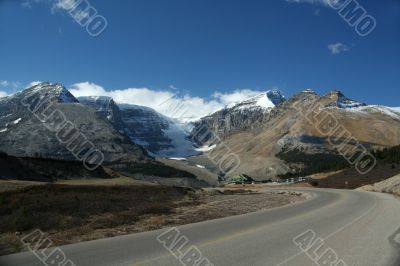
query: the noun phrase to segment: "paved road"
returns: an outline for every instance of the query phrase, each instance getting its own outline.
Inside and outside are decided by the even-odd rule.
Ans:
[[[333,261],[336,255],[343,261],[337,266],[352,265],[369,266],[400,265],[399,254],[400,256],[400,200],[385,194],[335,190],[323,190],[301,189],[315,196],[310,200],[292,205],[255,213],[199,223],[179,227],[180,236],[186,236],[189,242],[182,251],[195,245],[202,254],[202,258],[207,258],[214,265],[230,266],[287,265],[331,265],[322,259],[316,264],[316,259],[324,253],[324,259],[329,254]],[[182,264],[155,239],[168,229],[69,245],[60,247],[77,266],[127,265],[144,266],[195,265],[192,263]],[[0,265],[44,265],[30,253],[22,253],[0,258]],[[293,239],[310,229],[315,233],[315,238],[309,232],[294,241],[300,245],[295,245]],[[172,239],[172,230],[170,235],[166,235],[162,238],[168,246]],[[302,252],[301,247],[305,248],[315,240],[307,252]],[[203,260],[201,266],[207,266],[207,260]],[[200,254],[193,253],[196,260]],[[179,254],[176,249],[172,251]]]

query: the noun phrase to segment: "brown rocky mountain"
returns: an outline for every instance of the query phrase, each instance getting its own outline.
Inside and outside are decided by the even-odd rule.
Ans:
[[[292,171],[293,165],[290,165],[278,158],[277,154],[295,150],[302,154],[322,154],[347,155],[353,164],[363,151],[367,155],[366,150],[396,145],[400,144],[400,109],[369,105],[346,98],[340,91],[332,91],[321,97],[311,90],[304,90],[286,101],[282,101],[275,106],[265,111],[250,109],[244,109],[232,118],[228,109],[219,111],[196,122],[193,132],[198,132],[207,128],[219,137],[218,142],[223,143],[207,153],[209,157],[222,156],[228,147],[230,151],[239,156],[241,162],[231,174],[247,174],[258,179],[266,179]],[[215,138],[201,139],[193,137],[201,145],[211,146]]]

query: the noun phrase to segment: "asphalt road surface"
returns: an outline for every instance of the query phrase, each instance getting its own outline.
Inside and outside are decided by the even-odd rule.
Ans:
[[[335,265],[339,266],[352,265],[369,266],[400,265],[400,200],[390,195],[384,194],[337,190],[296,189],[296,191],[303,191],[313,194],[312,199],[291,205],[254,213],[182,226],[178,227],[178,231],[166,229],[69,245],[60,247],[76,266],[128,265],[143,266],[196,265],[195,262],[202,266],[213,265],[229,266],[288,265]],[[45,265],[31,253],[27,252],[0,257],[0,265]]]

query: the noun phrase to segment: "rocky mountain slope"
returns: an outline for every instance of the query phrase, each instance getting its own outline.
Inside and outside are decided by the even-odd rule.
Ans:
[[[150,160],[143,148],[133,143],[126,137],[119,132],[107,121],[100,119],[95,110],[82,104],[67,90],[59,84],[41,83],[9,97],[0,98],[0,150],[10,155],[21,157],[37,157],[67,160],[76,160],[78,155],[83,155],[91,146],[78,146],[84,143],[92,143],[94,148],[104,154],[104,162],[111,162],[125,160],[138,162]]]
[[[174,157],[184,157],[198,154],[192,142],[188,140],[188,133],[184,130],[182,126],[172,119],[164,116],[150,108],[136,105],[124,104],[118,104],[114,102],[112,98],[108,97],[86,96],[88,97],[78,97],[79,102],[95,109],[98,114],[112,123],[115,128],[121,133],[127,136],[133,142],[142,146],[153,156]]]
[[[340,91],[333,91],[323,96],[319,96],[313,90],[305,90],[287,100],[276,101],[275,107],[263,108],[257,104],[257,100],[250,100],[251,109],[247,107],[247,101],[217,112],[202,119],[194,125],[194,132],[201,132],[206,128],[218,135],[223,143],[208,153],[212,154],[225,154],[227,146],[231,152],[237,154],[240,159],[240,163],[234,173],[244,173],[259,179],[265,179],[291,171],[292,166],[276,157],[277,153],[293,150],[299,150],[304,153],[315,154],[338,154],[338,149],[348,148],[350,153],[356,153],[360,145],[368,149],[398,145],[400,141],[400,112],[396,109],[380,106],[370,106],[347,98]],[[213,145],[210,143],[198,143],[202,145]],[[203,142],[208,140],[203,138]],[[337,145],[332,145],[333,141]]]
[[[223,138],[236,133],[250,130],[254,130],[261,127],[264,122],[274,113],[275,107],[281,104],[286,100],[279,90],[272,90],[267,92],[263,93],[239,103],[232,104],[225,107],[224,109],[220,110],[193,123],[193,132],[197,132],[199,128],[206,126],[209,129],[220,137]]]
[[[82,104],[90,107],[94,109],[95,109],[97,114],[111,122],[116,129],[121,129],[123,126],[123,122],[121,118],[121,112],[120,110],[114,101],[111,97],[103,96],[96,96],[94,97],[77,97],[76,99]],[[120,133],[124,133],[122,130]]]
[[[207,168],[215,174],[220,174],[221,170],[215,159],[222,158],[227,152],[237,155],[240,162],[231,174],[247,174],[256,179],[267,179],[305,167],[301,160],[295,161],[303,154],[316,156],[304,156],[312,161],[327,153],[336,160],[342,151],[356,155],[360,148],[371,149],[400,145],[400,109],[365,104],[348,98],[339,91],[332,91],[321,97],[311,90],[305,90],[287,99],[277,90],[268,91],[239,103],[231,104],[216,112],[190,124],[192,131],[191,137],[185,129],[189,125],[183,125],[146,107],[115,103],[111,97],[75,97],[59,84],[41,83],[14,95],[0,99],[0,150],[10,155],[21,157],[39,157],[66,160],[76,160],[76,155],[68,148],[80,148],[79,144],[70,143],[70,145],[60,142],[57,127],[61,120],[68,122],[104,155],[105,162],[129,162],[120,164],[124,171],[138,173],[132,168],[149,170],[154,160],[147,155],[166,157],[191,157],[190,161]],[[160,164],[157,169],[165,169]],[[291,157],[291,161],[283,161]]]
[[[133,106],[124,106],[120,109],[111,98],[103,97],[80,99],[81,102],[60,84],[41,83],[8,97],[0,98],[0,156],[1,170],[0,179],[18,179],[44,181],[51,181],[59,179],[84,178],[109,178],[102,166],[109,168],[125,176],[170,185],[197,186],[206,186],[205,182],[197,180],[193,174],[185,171],[176,169],[154,160],[143,147],[135,143],[140,133],[144,136],[143,130],[149,129],[157,131],[156,124],[159,118],[155,113],[145,108]],[[85,156],[93,151],[104,156],[94,163]],[[133,130],[135,135],[130,134]]]

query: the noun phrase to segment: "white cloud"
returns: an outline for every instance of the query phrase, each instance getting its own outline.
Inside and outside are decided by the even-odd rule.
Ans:
[[[25,0],[21,2],[21,6],[25,8],[29,8],[29,9],[33,7],[34,3],[35,4],[41,3],[49,0]]]
[[[51,7],[52,11],[59,10],[68,10],[75,6],[79,1],[77,0],[24,0],[21,2],[21,6],[25,8],[31,8],[36,4],[40,4],[44,3],[47,4],[51,4]]]
[[[7,87],[9,83],[9,82],[5,80],[1,80],[0,82],[0,86],[3,87]]]
[[[21,83],[17,81],[10,81],[4,80],[0,80],[0,87],[7,89],[13,90],[18,89],[21,85]]]
[[[78,0],[25,0],[20,3],[23,8],[27,8],[31,9],[34,5],[39,4],[45,4],[50,6],[51,14],[55,14],[60,11],[69,11],[73,8],[78,4],[81,2]],[[88,17],[90,13],[78,10],[76,14],[77,18],[84,19]]]
[[[134,104],[146,106],[153,108],[158,106],[168,99],[175,97],[174,93],[166,91],[156,91],[145,88],[129,88],[121,90],[117,90],[107,91],[101,86],[93,83],[87,82],[83,82],[72,85],[70,91],[74,96],[108,96],[113,98],[116,102],[123,103]]]
[[[68,12],[73,10],[73,18],[78,22],[80,22],[84,20],[89,18],[91,15],[87,9],[85,10],[82,8],[75,8],[81,4],[78,0],[56,0],[53,4],[51,8],[51,12],[54,14],[58,12],[59,11],[63,11]]]
[[[286,0],[286,2],[293,3],[301,3],[318,4],[328,6],[330,6],[330,3],[335,2],[332,0]]]
[[[249,98],[257,95],[263,92],[261,91],[257,91],[248,89],[244,89],[242,90],[236,90],[233,92],[225,93],[215,92],[212,96],[224,105],[226,105],[237,102],[243,101]]]
[[[0,92],[0,98],[3,97],[7,96],[9,94],[7,92],[1,91]]]
[[[162,90],[158,91],[145,88],[130,88],[118,90],[113,90],[107,91],[102,86],[88,82],[73,84],[69,90],[75,97],[84,96],[108,96],[113,98],[116,102],[121,103],[133,104],[150,107],[164,115],[182,120],[194,120],[209,114],[218,110],[229,104],[247,99],[262,92],[248,89],[238,90],[228,93],[214,92],[208,100],[200,97],[195,97],[187,94],[182,96],[178,95],[175,91],[170,91]]]
[[[53,11],[58,9],[61,10],[69,10],[73,8],[77,3],[77,0],[56,0],[52,7],[52,9]]]
[[[29,83],[26,87],[26,88],[30,88],[31,87],[39,84],[40,83],[42,82],[40,81],[33,81]]]
[[[332,44],[330,44],[328,46],[328,48],[333,55],[336,55],[345,52],[349,51],[351,49],[348,46],[340,42]]]

